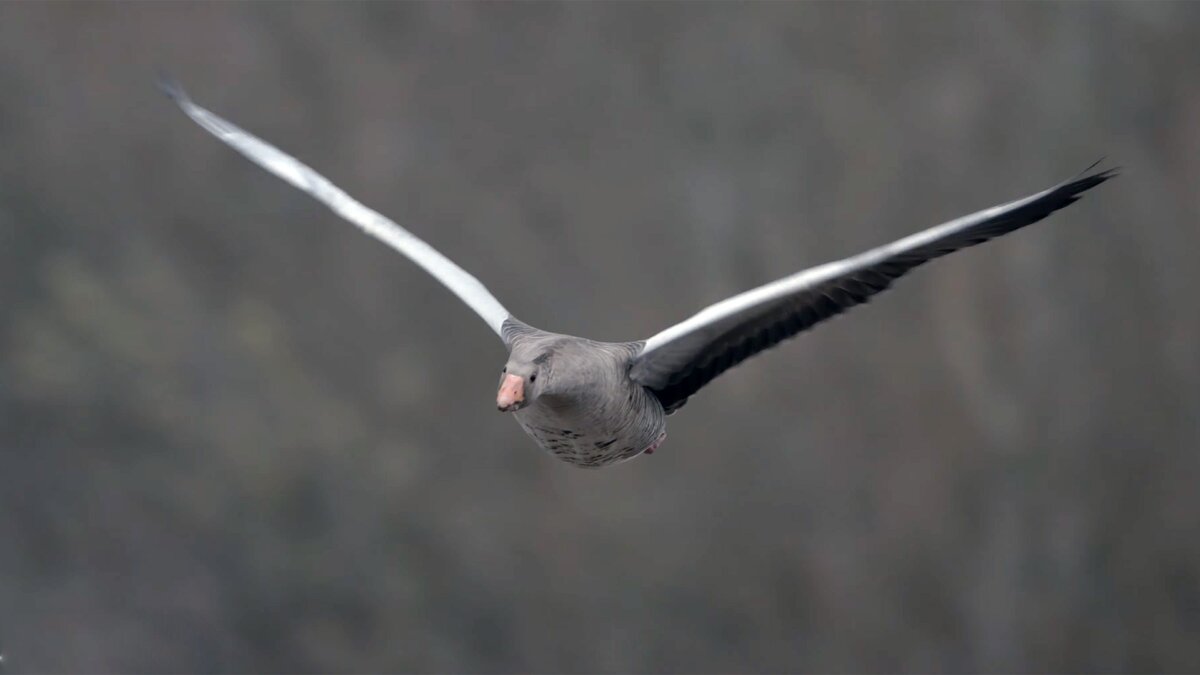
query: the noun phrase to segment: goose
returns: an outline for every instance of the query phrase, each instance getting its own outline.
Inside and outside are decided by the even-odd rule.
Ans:
[[[644,340],[612,343],[544,331],[516,318],[473,276],[406,229],[359,202],[307,165],[193,102],[178,83],[166,77],[157,83],[164,93],[195,123],[258,165],[320,201],[338,215],[395,249],[435,278],[482,318],[509,351],[500,374],[496,399],[497,410],[510,413],[529,436],[552,455],[578,467],[600,468],[654,452],[666,439],[666,417],[682,408],[689,398],[722,373],[745,360],[859,304],[890,287],[894,280],[930,260],[1023,228],[1078,200],[1084,192],[1117,175],[1117,169],[1095,171],[1098,161],[1073,178],[1029,196],[973,213],[853,256],[807,269],[722,300]]]

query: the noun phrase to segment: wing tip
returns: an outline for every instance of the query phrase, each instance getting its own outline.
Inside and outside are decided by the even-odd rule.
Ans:
[[[1061,186],[1071,195],[1077,196],[1086,191],[1120,175],[1122,168],[1118,166],[1093,172],[1106,158],[1102,157]]]
[[[183,105],[191,101],[181,84],[172,76],[164,71],[160,71],[155,78],[155,86],[165,95],[178,105]]]
[[[1120,174],[1122,167],[1116,166],[1092,173],[1095,169],[1106,161],[1107,156],[1102,156],[1078,174],[1075,179],[1096,177],[1102,181],[1107,180]]]

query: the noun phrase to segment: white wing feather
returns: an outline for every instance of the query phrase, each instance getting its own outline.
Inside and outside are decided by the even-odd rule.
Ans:
[[[502,324],[511,315],[481,282],[435,249],[391,220],[357,201],[311,168],[266,142],[194,103],[178,85],[163,81],[159,85],[191,119],[218,138],[257,164],[325,204],[336,213],[406,256],[443,284],[484,319],[494,332],[502,336]]]

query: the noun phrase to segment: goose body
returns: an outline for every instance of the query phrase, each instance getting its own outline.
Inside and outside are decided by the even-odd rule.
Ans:
[[[540,382],[548,383],[523,405],[513,406],[513,414],[519,425],[543,448],[560,459],[582,467],[597,467],[632,458],[648,450],[653,451],[665,436],[665,413],[657,398],[629,376],[631,365],[640,350],[640,343],[606,343],[540,331],[510,318],[505,324],[511,339],[510,357],[501,378],[516,376],[535,379],[521,387],[539,387]]]
[[[510,352],[500,376],[496,407],[512,414],[524,431],[549,453],[572,464],[591,468],[614,464],[656,449],[666,436],[666,416],[680,409],[692,395],[720,374],[744,360],[860,303],[888,288],[895,279],[927,261],[1030,225],[1079,199],[1082,193],[1115,176],[1115,170],[1092,172],[1094,165],[1078,176],[1030,196],[986,209],[845,259],[804,270],[714,304],[645,340],[608,343],[543,331],[515,318],[478,280],[407,230],[358,202],[308,166],[191,101],[178,85],[165,81],[159,85],[192,120],[254,162],[329,206],[334,212],[393,247],[432,275],[482,318]]]

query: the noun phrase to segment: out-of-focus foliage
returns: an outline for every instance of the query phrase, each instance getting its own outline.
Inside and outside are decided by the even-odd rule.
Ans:
[[[64,671],[1183,671],[1200,669],[1200,199],[1200,5],[1186,3],[938,4],[139,4],[9,3],[0,7],[0,644],[11,670]],[[157,68],[174,73],[201,103],[294,153],[476,273],[518,316],[547,329],[611,340],[644,338],[717,298],[1055,183],[1105,154],[1127,171],[1046,223],[923,268],[881,298],[721,377],[671,420],[671,439],[655,456],[593,473],[548,458],[491,401],[504,350],[481,322],[417,268],[242,159],[186,120],[151,87]]]

